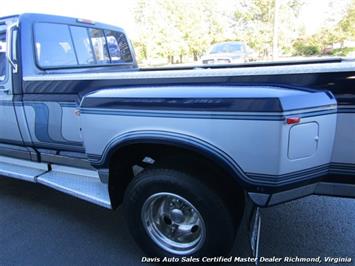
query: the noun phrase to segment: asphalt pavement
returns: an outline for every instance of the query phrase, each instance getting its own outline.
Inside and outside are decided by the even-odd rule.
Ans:
[[[0,182],[0,265],[52,265],[139,265],[143,254],[135,244],[128,232],[121,209],[110,211],[53,190],[39,185],[1,177]],[[270,208],[262,210],[262,222],[260,255],[264,257],[283,257],[287,256],[310,257],[352,257],[353,261],[351,265],[355,264],[355,200],[327,197],[311,196],[306,198]],[[249,257],[250,253],[246,231],[247,224],[244,219],[238,234],[232,256]]]

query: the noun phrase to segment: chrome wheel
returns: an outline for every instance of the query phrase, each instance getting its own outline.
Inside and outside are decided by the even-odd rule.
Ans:
[[[192,253],[199,249],[205,240],[206,231],[204,222],[198,210],[188,201],[182,197],[172,193],[156,193],[148,198],[145,202],[142,209],[141,217],[145,230],[153,241],[164,250],[176,255],[187,255]]]

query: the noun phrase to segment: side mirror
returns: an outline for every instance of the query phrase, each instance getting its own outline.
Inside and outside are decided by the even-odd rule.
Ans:
[[[16,23],[13,23],[8,26],[6,36],[7,34],[7,47],[6,54],[8,61],[12,67],[13,71],[13,73],[17,73],[18,71],[18,65],[16,61],[16,42],[17,36],[18,22],[14,22]]]

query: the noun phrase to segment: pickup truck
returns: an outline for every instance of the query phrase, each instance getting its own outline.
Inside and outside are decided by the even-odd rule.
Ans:
[[[158,257],[211,256],[227,255],[234,242],[236,233],[247,202],[252,202],[257,208],[272,206],[312,194],[348,197],[355,197],[355,61],[342,58],[281,62],[147,69],[138,68],[133,48],[123,29],[87,20],[38,14],[24,14],[0,18],[0,43],[6,44],[1,53],[0,100],[0,175],[38,183],[110,209],[115,209],[122,204],[129,227],[134,238],[147,254]]]

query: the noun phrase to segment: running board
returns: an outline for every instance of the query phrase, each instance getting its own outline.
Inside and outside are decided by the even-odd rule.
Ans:
[[[79,198],[110,209],[112,208],[108,190],[108,185],[101,182],[99,177],[97,171],[76,168],[56,165],[52,165],[52,170],[36,178],[37,182],[44,185]]]
[[[55,165],[51,165],[50,169],[47,163],[41,163],[1,156],[0,157],[0,176],[4,176],[42,184],[44,185],[87,201],[110,209],[112,208],[108,190],[108,185],[101,182],[97,171],[71,167]]]
[[[36,182],[36,177],[48,171],[48,165],[44,163],[39,163],[26,160],[16,159],[4,156],[0,156],[0,175],[18,179],[32,182]]]

